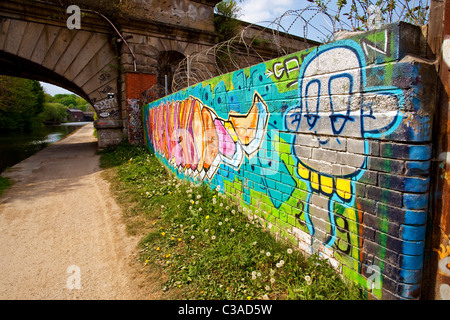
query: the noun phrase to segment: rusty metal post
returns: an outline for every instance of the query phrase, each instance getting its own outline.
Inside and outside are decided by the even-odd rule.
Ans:
[[[450,230],[450,125],[448,121],[450,117],[450,72],[449,68],[450,64],[450,0],[431,0],[430,19],[428,34],[428,47],[439,61],[438,70],[439,75],[438,88],[438,101],[435,115],[434,134],[435,155],[436,163],[434,173],[435,184],[432,193],[432,203],[433,213],[429,223],[429,232],[431,232],[429,242],[430,259],[427,273],[428,291],[425,298],[450,300],[450,244],[449,240]]]

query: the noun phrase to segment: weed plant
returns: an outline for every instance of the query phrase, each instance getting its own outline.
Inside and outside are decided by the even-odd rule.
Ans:
[[[298,251],[286,244],[275,240],[266,227],[265,223],[257,218],[257,212],[243,211],[228,197],[204,184],[197,185],[179,180],[166,170],[156,156],[140,147],[131,147],[124,144],[113,150],[104,151],[101,159],[103,167],[116,166],[117,174],[115,181],[135,204],[133,215],[145,216],[150,226],[140,232],[146,234],[140,243],[140,260],[150,268],[160,267],[167,276],[162,290],[168,292],[173,289],[180,291],[185,299],[306,299],[310,300],[325,299],[364,299],[360,289],[343,278],[326,262],[315,255],[306,258]]]
[[[0,176],[0,197],[10,186],[11,188],[12,183],[10,179],[3,177]]]

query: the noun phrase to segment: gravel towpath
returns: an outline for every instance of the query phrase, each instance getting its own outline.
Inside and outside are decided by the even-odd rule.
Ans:
[[[143,271],[136,267],[137,239],[129,236],[122,221],[122,211],[110,194],[108,182],[102,178],[96,141],[93,135],[93,126],[88,124],[64,139],[48,147],[13,167],[2,175],[14,179],[14,185],[0,199],[0,299],[50,300],[93,299],[154,299],[154,291],[142,285],[144,280]]]

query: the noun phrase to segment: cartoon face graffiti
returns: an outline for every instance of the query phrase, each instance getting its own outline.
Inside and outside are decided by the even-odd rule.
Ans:
[[[397,121],[398,111],[398,104],[394,89],[363,95],[365,89],[364,64],[363,57],[354,46],[348,45],[334,47],[320,47],[307,56],[302,65],[299,81],[299,95],[301,99],[301,105],[290,109],[286,115],[286,126],[288,130],[297,133],[294,151],[303,166],[311,170],[334,177],[349,177],[364,167],[365,157],[353,157],[351,163],[345,160],[349,157],[348,153],[363,155],[368,154],[367,145],[364,139],[371,133],[389,129]],[[380,98],[384,109],[379,111],[379,116],[374,111],[374,106],[380,107]],[[317,148],[323,150],[318,156]]]
[[[287,130],[296,133],[292,148],[293,157],[297,159],[297,172],[299,177],[309,182],[310,194],[305,205],[305,218],[310,233],[315,240],[331,248],[336,238],[336,228],[334,206],[335,201],[352,207],[354,200],[354,182],[359,179],[366,168],[366,159],[369,152],[367,137],[376,138],[395,130],[401,120],[399,109],[402,94],[400,89],[389,87],[367,88],[365,83],[364,56],[359,46],[351,41],[343,41],[342,45],[324,46],[318,48],[307,56],[303,62],[299,79],[299,96],[301,103],[287,110],[285,114],[285,125]],[[328,230],[323,229],[324,221],[329,225]]]

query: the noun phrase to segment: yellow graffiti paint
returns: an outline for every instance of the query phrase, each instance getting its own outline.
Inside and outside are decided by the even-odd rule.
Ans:
[[[336,181],[336,190],[338,194],[342,199],[349,200],[351,199],[352,195],[351,181],[346,179],[337,178]]]
[[[320,179],[321,187],[322,192],[323,192],[328,195],[331,195],[333,192],[333,179],[334,178],[322,175],[321,175]]]

